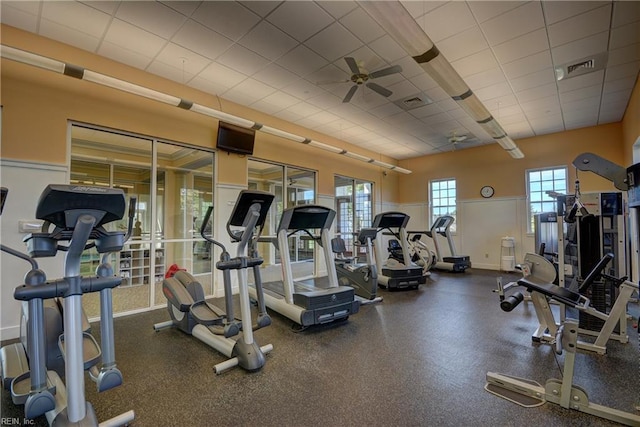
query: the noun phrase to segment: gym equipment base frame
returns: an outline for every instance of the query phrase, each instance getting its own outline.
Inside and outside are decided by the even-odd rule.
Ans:
[[[566,355],[562,376],[562,380],[554,379],[547,380],[544,387],[537,382],[492,372],[487,372],[485,389],[489,392],[519,405],[526,407],[539,406],[547,402],[557,404],[564,408],[586,413],[609,420],[631,426],[640,426],[640,415],[630,413],[590,402],[586,391],[573,383],[575,357],[577,346],[578,322],[568,318],[558,331],[558,338],[556,344],[556,352],[560,355],[564,349]]]

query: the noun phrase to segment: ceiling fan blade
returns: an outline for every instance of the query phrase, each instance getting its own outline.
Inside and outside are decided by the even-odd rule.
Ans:
[[[402,67],[398,65],[395,65],[390,67],[373,72],[369,74],[369,78],[373,79],[385,76],[402,72]]]
[[[349,67],[352,73],[355,74],[360,74],[360,70],[354,58],[352,57],[344,57],[344,59]]]
[[[348,92],[344,98],[342,102],[344,103],[348,103],[352,98],[356,91],[358,87],[358,85],[353,85]]]
[[[367,84],[365,85],[379,94],[385,97],[389,97],[393,92],[392,91],[372,82],[365,83]]]

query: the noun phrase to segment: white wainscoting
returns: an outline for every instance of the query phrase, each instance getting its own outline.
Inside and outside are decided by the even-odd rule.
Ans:
[[[26,246],[22,240],[25,234],[18,231],[19,221],[35,221],[35,213],[37,202],[44,188],[49,184],[62,184],[67,183],[67,167],[63,165],[40,164],[2,159],[0,163],[0,175],[1,185],[10,189],[3,213],[0,220],[1,239],[3,244],[22,252],[26,252]],[[20,313],[21,303],[13,298],[14,288],[23,283],[24,276],[30,269],[29,264],[3,252],[0,255],[0,340],[17,338],[19,334]],[[51,258],[39,258],[38,263],[40,268],[45,271],[49,279],[55,279],[63,275],[63,253]]]

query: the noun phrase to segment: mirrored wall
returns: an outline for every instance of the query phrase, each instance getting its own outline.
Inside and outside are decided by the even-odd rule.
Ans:
[[[209,246],[199,234],[205,212],[213,200],[214,176],[214,152],[172,142],[74,123],[71,127],[70,183],[122,188],[128,198],[137,197],[137,205],[132,236],[121,251],[111,255],[111,261],[117,274],[122,278],[122,285],[114,291],[114,312],[119,313],[143,310],[166,302],[161,290],[161,283],[168,268],[173,264],[192,272],[202,284],[207,295],[212,295],[212,263]],[[92,273],[101,260],[93,248],[83,253],[82,274]],[[100,313],[97,294],[84,295],[87,314],[92,318]],[[109,225],[111,229],[126,230],[127,218]],[[212,229],[206,223],[205,228]]]

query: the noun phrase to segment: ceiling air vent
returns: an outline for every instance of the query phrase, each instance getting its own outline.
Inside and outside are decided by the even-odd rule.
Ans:
[[[423,93],[418,93],[420,94],[415,94],[396,101],[394,103],[404,110],[407,111],[411,110],[431,104],[434,102]]]
[[[585,74],[604,69],[606,66],[608,56],[607,52],[602,52],[604,53],[597,54],[590,57],[584,58],[574,62],[555,67],[556,76],[557,80],[563,80]]]

